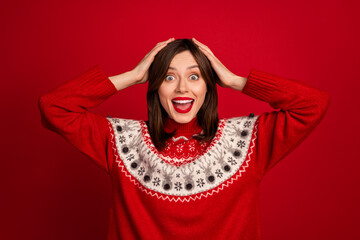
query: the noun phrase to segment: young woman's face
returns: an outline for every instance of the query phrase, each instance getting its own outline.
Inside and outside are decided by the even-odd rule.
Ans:
[[[190,51],[187,50],[176,55],[172,60],[166,76],[158,91],[160,102],[170,118],[179,123],[188,123],[196,116],[204,101],[207,90],[206,84],[200,73],[198,65]]]

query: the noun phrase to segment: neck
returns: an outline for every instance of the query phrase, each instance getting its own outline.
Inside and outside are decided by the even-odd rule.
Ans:
[[[175,137],[179,136],[183,136],[190,137],[201,132],[202,129],[197,120],[197,119],[196,115],[190,122],[186,123],[179,123],[172,119],[168,117],[165,119],[164,126],[164,131],[169,133],[175,131]]]

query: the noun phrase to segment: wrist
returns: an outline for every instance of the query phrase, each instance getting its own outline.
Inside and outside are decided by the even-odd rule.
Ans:
[[[230,83],[228,87],[233,88],[231,89],[242,91],[247,81],[247,78],[238,76],[235,76],[230,82]]]
[[[135,85],[139,83],[141,79],[139,79],[138,75],[132,70],[127,72],[126,73],[128,81],[128,87]]]
[[[137,82],[133,71],[129,71],[121,74],[109,77],[110,80],[114,85],[117,89],[118,91],[126,88],[136,84]]]

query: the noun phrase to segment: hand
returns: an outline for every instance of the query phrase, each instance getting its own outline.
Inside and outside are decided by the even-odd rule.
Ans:
[[[209,60],[213,68],[217,74],[221,82],[217,83],[222,87],[230,87],[234,89],[241,90],[243,89],[238,86],[243,85],[245,78],[241,77],[240,77],[236,75],[226,68],[207,46],[201,43],[194,38],[192,38],[193,41],[206,56]]]
[[[147,54],[145,56],[140,62],[132,71],[135,77],[136,81],[136,83],[145,83],[148,79],[149,72],[149,68],[154,59],[154,58],[158,52],[162,49],[170,42],[174,40],[175,40],[175,38],[171,38],[166,41],[161,42],[157,43],[155,47]]]

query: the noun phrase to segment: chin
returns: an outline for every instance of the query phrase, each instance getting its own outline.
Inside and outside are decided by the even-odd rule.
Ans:
[[[189,114],[188,116],[173,116],[173,118],[172,118],[175,122],[185,124],[183,123],[187,123],[191,121],[195,116]]]

